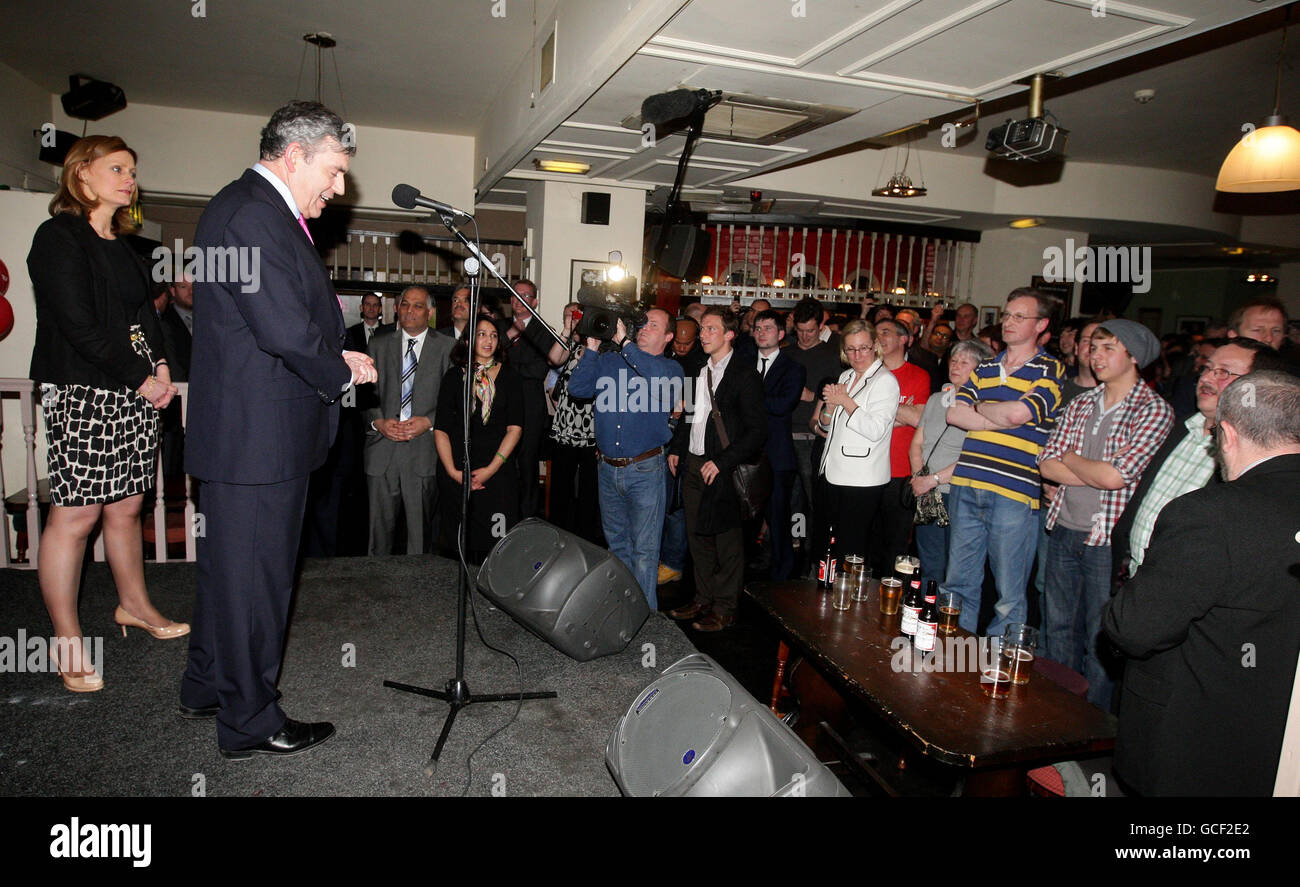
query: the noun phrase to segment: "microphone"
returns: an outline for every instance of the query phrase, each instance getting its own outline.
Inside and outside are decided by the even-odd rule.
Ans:
[[[394,204],[405,209],[414,209],[417,205],[432,209],[438,212],[453,215],[466,219],[473,218],[470,214],[439,201],[422,196],[419,190],[407,184],[399,184],[394,187],[391,197]]]

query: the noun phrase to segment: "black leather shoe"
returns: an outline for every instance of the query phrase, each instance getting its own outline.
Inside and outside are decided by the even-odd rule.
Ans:
[[[673,620],[690,620],[696,618],[705,612],[704,606],[698,602],[692,601],[691,603],[684,606],[673,609],[668,614]]]
[[[255,745],[246,748],[230,750],[222,748],[219,753],[228,760],[246,760],[257,754],[281,756],[290,756],[303,753],[322,743],[335,734],[334,724],[328,722],[306,723],[287,718],[282,728],[269,738]]]
[[[179,717],[186,719],[206,719],[216,717],[219,712],[219,705],[203,707],[193,708],[181,704],[179,707]]]

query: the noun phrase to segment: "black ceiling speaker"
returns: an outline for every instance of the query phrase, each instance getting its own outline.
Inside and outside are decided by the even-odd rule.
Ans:
[[[478,574],[478,585],[487,598],[535,634],[575,660],[583,661],[623,651],[647,619],[650,610],[642,589],[622,561],[607,550],[536,518],[522,520],[494,547]]]
[[[695,280],[703,273],[711,247],[711,235],[697,225],[681,224],[671,226],[659,263],[659,269],[669,276],[687,280]],[[647,227],[646,236],[647,251],[652,249],[659,239],[660,225]]]
[[[98,120],[125,108],[127,103],[124,92],[120,87],[105,81],[96,80],[85,75],[75,74],[69,76],[70,90],[60,97],[64,111],[71,117],[86,120]]]
[[[53,145],[46,144],[48,138],[45,132],[38,130],[34,132],[40,144],[39,159],[43,162],[58,166],[62,166],[71,147],[80,138],[76,134],[61,130],[53,130]]]
[[[714,661],[704,654],[692,654],[673,664],[639,694],[615,728],[607,744],[606,762],[620,790],[627,796],[745,796],[849,796],[847,789],[793,732]]]

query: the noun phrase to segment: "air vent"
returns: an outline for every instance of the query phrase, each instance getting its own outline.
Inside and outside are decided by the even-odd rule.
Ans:
[[[769,145],[778,143],[837,121],[856,113],[857,109],[836,106],[822,105],[740,94],[724,93],[722,101],[706,114],[703,136],[708,138],[745,143]],[[620,122],[623,127],[638,131],[642,128],[640,114],[635,114]]]

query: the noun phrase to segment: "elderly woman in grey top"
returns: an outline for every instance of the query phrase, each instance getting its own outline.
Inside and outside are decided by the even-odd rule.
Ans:
[[[968,379],[980,361],[994,357],[992,350],[977,338],[957,342],[953,347],[948,362],[948,382],[942,386],[941,393],[928,401],[910,447],[909,456],[913,476],[910,482],[917,496],[938,488],[946,508],[949,503],[950,481],[964,442],[966,430],[946,424],[946,408],[952,404],[957,391]],[[915,527],[916,544],[921,563],[922,587],[928,588],[928,579],[944,582],[948,557],[949,527],[918,523]]]

